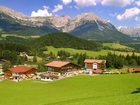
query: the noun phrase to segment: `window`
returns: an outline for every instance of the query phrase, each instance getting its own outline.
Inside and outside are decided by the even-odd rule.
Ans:
[[[93,69],[96,70],[97,68],[97,63],[93,63]]]

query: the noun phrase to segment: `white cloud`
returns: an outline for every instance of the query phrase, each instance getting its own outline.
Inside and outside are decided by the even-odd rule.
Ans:
[[[53,11],[51,12],[55,13],[63,9],[63,5],[57,4],[59,5],[55,5]]]
[[[60,0],[64,3],[63,4],[67,5],[71,3],[73,1],[71,0]]]
[[[138,6],[140,6],[140,0],[139,0],[134,3]]]
[[[97,4],[96,1],[97,0],[74,0],[75,3],[79,6],[95,6]]]
[[[140,22],[140,17],[136,16],[138,17],[135,17],[135,21],[136,21]]]
[[[128,9],[127,8],[123,14],[121,14],[117,15],[117,19],[120,20],[121,20],[133,17],[139,14],[140,14],[140,9],[136,7],[133,8]]]
[[[50,7],[45,5],[43,7],[44,9],[48,9],[49,11]]]
[[[72,0],[79,6],[94,6],[98,4],[99,4],[107,6],[115,6],[124,7],[128,5],[130,5],[136,0]],[[64,1],[65,1],[66,0],[64,0]],[[140,1],[140,0],[139,0],[139,1]]]
[[[115,6],[124,7],[131,4],[131,3],[135,1],[133,0],[102,0],[101,3],[103,5],[111,6]]]
[[[48,8],[47,6],[43,6],[43,9],[40,9],[36,11],[32,11],[31,16],[32,17],[43,17],[52,16],[52,13],[49,13]]]

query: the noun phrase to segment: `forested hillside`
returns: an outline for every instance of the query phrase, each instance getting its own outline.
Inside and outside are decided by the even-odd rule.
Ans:
[[[93,41],[89,41],[82,39],[76,37],[66,33],[55,33],[53,34],[49,34],[41,37],[37,39],[36,39],[32,42],[34,46],[44,47],[45,46],[53,46],[57,48],[72,48],[77,49],[92,50],[100,50],[102,48],[102,44],[98,42]]]

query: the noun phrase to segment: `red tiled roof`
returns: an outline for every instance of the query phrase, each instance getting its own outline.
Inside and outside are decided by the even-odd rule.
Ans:
[[[47,64],[44,64],[46,65],[44,66],[55,67],[59,68],[64,66],[70,63],[71,62],[63,61],[53,61]]]
[[[15,66],[17,67],[10,68],[10,71],[13,73],[24,73],[29,71],[33,69],[32,67],[22,66]]]
[[[85,59],[84,63],[101,63],[105,62],[106,64],[106,60],[102,60],[90,59]]]

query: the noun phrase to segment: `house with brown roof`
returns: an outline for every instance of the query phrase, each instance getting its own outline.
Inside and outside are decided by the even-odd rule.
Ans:
[[[128,72],[129,71],[131,73],[140,73],[140,68],[129,68]]]
[[[96,74],[100,74],[104,71],[102,69],[104,68],[102,67],[106,65],[106,60],[102,60],[90,59],[85,59],[85,62],[84,60],[86,70],[91,74],[96,73]]]
[[[58,78],[63,77],[67,77],[77,73],[81,70],[81,67],[73,63],[66,61],[53,61],[44,65],[46,66],[48,70],[47,74],[49,74],[49,75],[46,76],[47,79],[49,79],[51,78],[51,79],[55,79],[56,78],[52,78],[52,77],[52,75],[55,76],[53,75],[60,77]],[[51,74],[51,77],[50,78],[49,77]]]
[[[16,81],[18,81],[24,79],[29,79],[33,78],[36,74],[36,69],[32,67],[24,66],[16,66],[11,68],[10,67],[9,71],[7,71],[5,72],[5,76],[6,78],[10,78]]]

